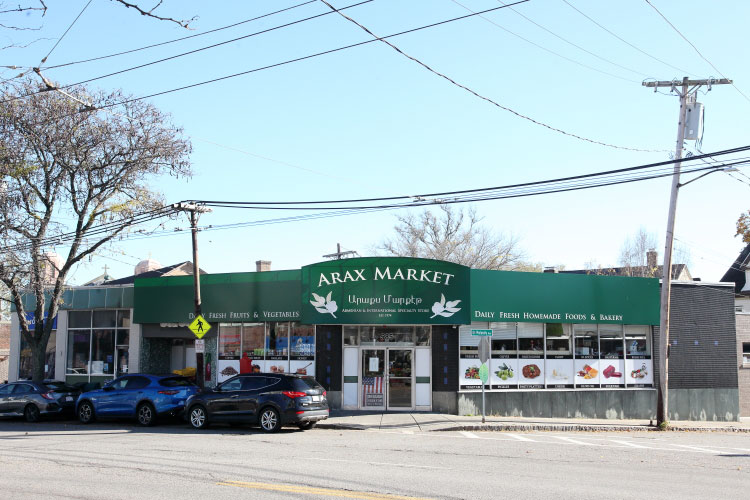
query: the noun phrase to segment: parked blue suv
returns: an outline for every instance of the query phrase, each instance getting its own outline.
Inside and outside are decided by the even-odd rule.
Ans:
[[[138,423],[143,426],[153,425],[159,415],[178,415],[183,412],[187,398],[198,392],[198,387],[184,377],[169,375],[164,376],[140,374],[129,374],[113,380],[99,389],[82,393],[78,398],[76,405],[76,412],[81,423],[87,424],[93,422],[96,418],[119,417],[135,417]]]

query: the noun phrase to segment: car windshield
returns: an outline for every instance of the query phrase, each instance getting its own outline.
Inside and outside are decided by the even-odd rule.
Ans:
[[[313,377],[301,377],[293,379],[293,384],[295,389],[299,390],[304,391],[312,389],[322,389],[322,388]]]
[[[161,386],[168,387],[181,387],[192,386],[196,385],[189,380],[185,378],[181,377],[174,377],[162,379],[159,383]]]

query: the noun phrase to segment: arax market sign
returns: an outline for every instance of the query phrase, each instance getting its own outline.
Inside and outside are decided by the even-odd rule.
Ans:
[[[586,275],[478,270],[447,262],[427,259],[384,257],[369,257],[329,261],[310,265],[298,270],[202,275],[203,316],[211,323],[228,323],[278,321],[299,321],[304,324],[434,324],[465,325],[473,322],[506,322],[659,324],[659,283],[658,279]],[[162,278],[138,278],[135,283],[134,323],[188,323],[194,319],[192,276],[175,276]]]
[[[470,291],[469,268],[451,263],[426,259],[387,257],[376,257],[330,261],[302,267],[302,298],[301,319],[302,323],[357,324],[465,324],[470,322]]]

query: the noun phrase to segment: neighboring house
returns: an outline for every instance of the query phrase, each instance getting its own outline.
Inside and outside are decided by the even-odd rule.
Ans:
[[[663,265],[657,265],[657,252],[653,251],[646,252],[647,262],[645,266],[631,266],[598,268],[594,269],[570,270],[565,270],[559,271],[560,273],[587,274],[611,276],[642,277],[650,277],[661,278],[663,275]],[[671,273],[671,278],[673,281],[690,282],[694,280],[686,264],[672,264]],[[557,272],[555,271],[549,271],[545,268],[545,272]]]
[[[740,408],[742,416],[750,416],[750,275],[750,245],[747,245],[721,279],[722,282],[732,282],[735,286],[735,311],[737,336],[738,378],[740,393]]]

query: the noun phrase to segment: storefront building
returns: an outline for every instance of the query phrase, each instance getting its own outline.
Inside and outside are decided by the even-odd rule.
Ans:
[[[314,375],[327,390],[332,407],[356,410],[429,411],[470,414],[480,413],[481,390],[476,329],[491,330],[490,377],[486,385],[488,413],[501,415],[618,418],[654,418],[656,403],[654,380],[658,380],[654,338],[659,322],[659,280],[645,278],[476,270],[448,262],[423,259],[381,257],[338,260],[312,264],[299,270],[201,275],[202,312],[213,327],[206,337],[206,381],[217,384],[240,372],[287,372]],[[186,327],[194,317],[192,276],[177,276],[162,278],[141,278],[124,294],[131,298],[110,309],[68,307],[57,316],[57,349],[55,373],[69,380],[107,378],[129,371],[162,372],[195,364],[194,340]],[[701,387],[704,400],[696,418],[733,420],[739,417],[735,378],[716,379],[719,387]],[[723,343],[736,332],[725,329],[722,317],[701,310],[701,317],[712,323],[712,335]],[[701,319],[689,319],[670,338],[700,334]],[[686,369],[701,349],[713,348],[708,340],[681,354]],[[691,381],[674,370],[670,363],[670,379],[686,381],[684,398],[695,397]],[[701,288],[699,293],[718,293],[715,307],[724,308],[722,286]],[[737,355],[715,349],[710,353],[720,358]]]

